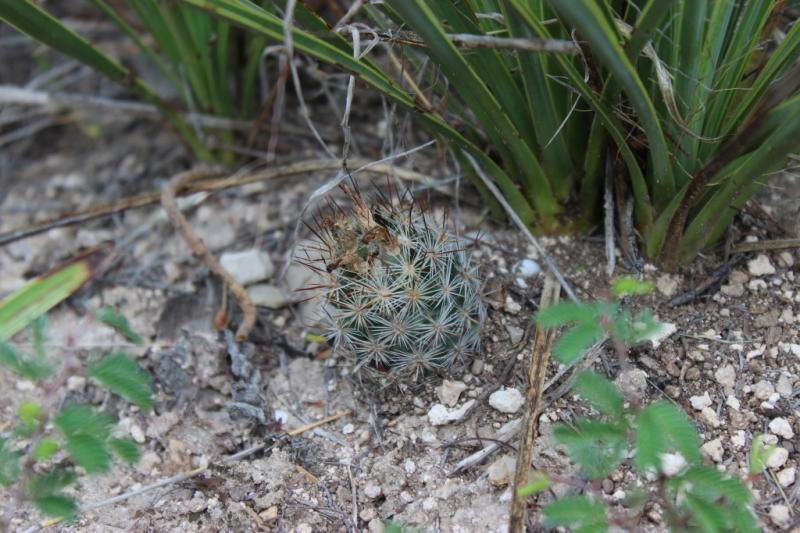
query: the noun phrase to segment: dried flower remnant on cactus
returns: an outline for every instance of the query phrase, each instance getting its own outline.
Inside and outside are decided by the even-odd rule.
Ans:
[[[328,215],[317,221],[313,230],[321,245],[313,250],[323,265],[327,283],[318,287],[323,289],[326,335],[337,351],[354,357],[356,370],[419,377],[427,371],[448,369],[455,361],[463,361],[478,351],[485,312],[477,270],[464,249],[464,243],[440,225],[429,219],[414,202],[393,202],[384,197],[369,207],[358,191],[350,187],[342,186],[354,205],[350,211],[332,203]]]

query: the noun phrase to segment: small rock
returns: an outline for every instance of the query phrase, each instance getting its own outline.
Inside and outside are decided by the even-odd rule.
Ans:
[[[734,283],[730,284],[725,284],[720,287],[720,292],[725,295],[738,298],[744,295],[745,289],[744,285],[740,283]]]
[[[774,448],[772,452],[767,459],[766,464],[769,468],[776,469],[781,468],[785,464],[788,459],[789,454],[787,449],[779,446]]]
[[[263,511],[258,515],[263,521],[268,522],[277,519],[278,515],[278,506],[274,505]]]
[[[792,396],[793,392],[793,388],[792,381],[789,375],[783,372],[779,378],[775,388],[779,395],[784,398],[788,398]]]
[[[537,275],[541,270],[540,265],[535,261],[526,258],[516,263],[513,268],[513,272],[517,275],[526,278],[530,278]]]
[[[731,395],[727,397],[726,401],[726,405],[731,408],[737,411],[740,409],[740,401],[735,397]]]
[[[343,426],[342,431],[343,434],[351,434],[355,432],[355,427],[352,423],[348,423]]]
[[[515,460],[512,456],[506,455],[499,458],[490,465],[487,471],[489,482],[496,487],[502,487],[508,484],[515,472]]]
[[[460,381],[443,380],[442,384],[437,389],[437,396],[443,404],[449,407],[453,407],[457,404],[460,394],[467,389],[467,385]]]
[[[792,466],[779,471],[776,475],[777,480],[782,487],[788,487],[795,483],[796,477],[796,467]]]
[[[674,324],[665,322],[659,322],[653,329],[648,336],[641,338],[641,342],[650,341],[654,349],[657,349],[663,341],[677,331],[677,328]]]
[[[247,285],[259,281],[267,279],[274,273],[274,266],[268,253],[255,249],[251,249],[239,252],[228,252],[221,255],[220,260],[221,266],[230,273],[233,278],[243,285]]]
[[[285,294],[284,290],[277,286],[266,284],[259,284],[248,287],[247,291],[254,305],[276,309],[283,307],[290,303],[291,299]]]
[[[463,404],[461,408],[453,410],[449,410],[443,404],[436,404],[432,406],[427,415],[429,420],[432,425],[437,426],[460,420],[477,400],[469,400]]]
[[[368,524],[368,529],[369,533],[385,533],[385,526],[383,521],[379,518],[373,518]]]
[[[86,378],[82,376],[70,376],[67,380],[67,388],[69,391],[76,392],[82,391],[85,387],[86,383]]]
[[[368,498],[373,499],[378,498],[383,492],[381,487],[377,483],[373,481],[369,481],[364,488],[364,493]]]
[[[780,417],[775,417],[769,424],[769,428],[773,433],[782,437],[788,440],[790,440],[794,437],[794,433],[790,423],[784,418]]]
[[[687,464],[685,458],[679,453],[664,453],[660,455],[661,461],[661,469],[663,474],[668,477],[675,476],[681,472]]]
[[[782,528],[789,527],[791,520],[790,511],[788,506],[780,504],[771,507],[769,511],[770,520],[777,526]]]
[[[521,341],[524,334],[524,330],[523,329],[513,325],[506,325],[506,330],[508,331],[511,343],[513,344],[517,344]]]
[[[741,448],[745,446],[746,442],[746,434],[743,430],[739,430],[731,437],[731,441],[732,445],[736,448]]]
[[[753,385],[752,390],[755,397],[760,400],[766,400],[775,392],[772,384],[764,380],[762,380]]]
[[[428,497],[423,500],[422,505],[423,510],[424,510],[429,512],[434,510],[437,509],[438,505],[437,501],[432,497]]]
[[[792,343],[790,344],[789,345],[789,349],[794,356],[800,357],[800,344]]]
[[[690,402],[692,406],[695,410],[701,410],[708,407],[712,406],[712,401],[707,390],[702,396],[694,396],[690,397]]]
[[[778,258],[778,262],[780,266],[787,268],[794,266],[794,258],[791,252],[787,251],[784,251],[779,254]]]
[[[520,391],[514,388],[503,388],[490,394],[489,401],[490,406],[504,413],[516,413],[525,401]]]
[[[516,314],[520,312],[522,308],[521,305],[514,300],[510,296],[506,296],[505,303],[505,310],[512,314]]]
[[[774,274],[776,271],[768,256],[764,254],[760,254],[754,259],[748,261],[747,266],[749,273],[754,276],[762,276]]]
[[[715,379],[718,383],[724,387],[729,388],[733,388],[735,385],[736,377],[736,373],[735,369],[733,365],[728,364],[718,368],[714,374]]]
[[[292,533],[313,533],[314,530],[311,525],[305,523],[301,523],[296,526],[295,527],[292,531]]]
[[[634,368],[621,372],[615,380],[616,385],[625,398],[629,401],[636,403],[640,402],[644,397],[648,385],[647,380],[647,373],[640,369]]]
[[[472,363],[470,369],[471,374],[477,376],[482,373],[484,367],[484,363],[482,359],[475,359]]]
[[[416,465],[411,459],[407,459],[404,463],[404,469],[407,475],[411,475],[415,473],[417,469]]]
[[[703,453],[705,454],[715,462],[721,462],[723,458],[724,450],[720,438],[718,438],[705,443],[701,448]]]
[[[701,418],[708,424],[714,428],[718,428],[720,425],[720,421],[715,411],[709,407],[706,407],[701,410]]]
[[[145,435],[143,429],[139,425],[134,423],[130,425],[129,431],[132,438],[137,443],[141,444],[145,442]]]
[[[658,277],[656,281],[656,287],[658,291],[666,297],[672,297],[676,293],[678,286],[678,281],[674,277],[667,274],[665,274]]]

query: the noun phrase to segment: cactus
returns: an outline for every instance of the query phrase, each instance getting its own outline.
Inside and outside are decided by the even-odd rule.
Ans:
[[[428,371],[448,369],[455,361],[464,361],[479,348],[481,327],[486,314],[477,272],[459,239],[431,220],[412,201],[398,206],[384,198],[370,209],[355,189],[344,186],[345,191],[354,204],[349,212],[333,204],[330,214],[318,221],[314,230],[320,245],[316,250],[324,266],[327,283],[322,285],[327,336],[336,351],[354,356],[356,370],[386,372],[395,375],[412,375],[415,379]]]

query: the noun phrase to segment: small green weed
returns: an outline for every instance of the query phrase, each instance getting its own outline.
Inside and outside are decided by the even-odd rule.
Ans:
[[[116,419],[90,405],[68,403],[60,407],[58,399],[62,387],[68,378],[82,372],[79,364],[68,361],[61,364],[48,354],[45,331],[46,319],[42,315],[31,323],[31,351],[24,354],[5,342],[0,342],[0,365],[20,377],[38,383],[39,394],[20,403],[14,420],[0,423],[0,486],[9,491],[7,508],[0,521],[0,530],[5,531],[14,508],[22,501],[30,501],[45,515],[66,519],[74,517],[79,508],[75,499],[66,491],[82,473],[92,474],[108,471],[114,457],[126,463],[134,463],[140,455],[134,440],[116,437],[113,431]],[[148,375],[126,353],[115,351],[98,358],[86,368],[85,374],[106,389],[145,410],[149,410],[154,403]],[[141,343],[141,339],[130,327],[124,317],[106,307],[96,314],[97,320],[108,325],[129,341]]]

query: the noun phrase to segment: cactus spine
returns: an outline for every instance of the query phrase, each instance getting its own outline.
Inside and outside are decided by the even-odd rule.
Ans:
[[[419,377],[427,371],[447,369],[456,361],[462,361],[474,354],[480,345],[480,330],[486,314],[480,292],[481,284],[461,241],[425,216],[413,203],[398,207],[386,199],[369,208],[356,190],[343,186],[354,205],[349,212],[333,204],[330,214],[317,222],[315,231],[321,246],[316,250],[325,266],[324,306],[327,335],[336,351],[354,356],[356,369]]]

